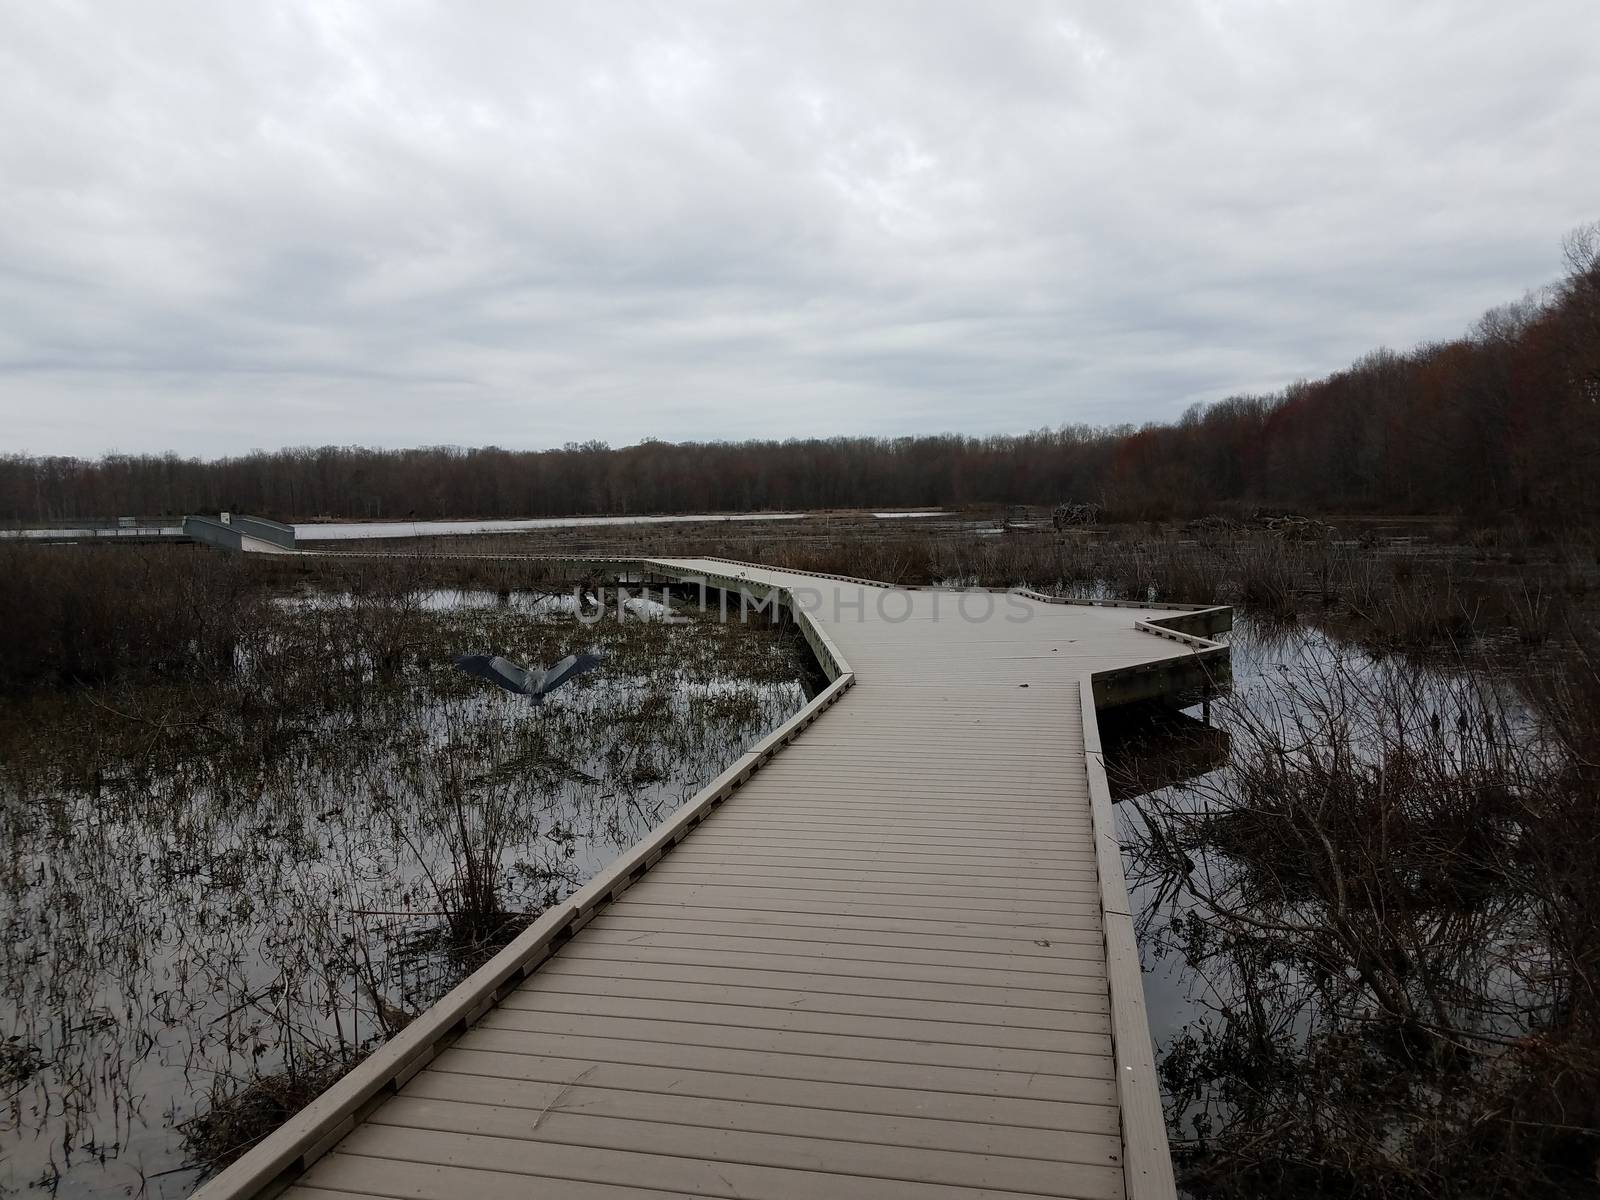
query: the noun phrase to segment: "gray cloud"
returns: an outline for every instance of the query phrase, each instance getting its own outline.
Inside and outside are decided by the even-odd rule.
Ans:
[[[0,449],[45,452],[166,449],[211,454],[289,443],[552,445],[569,440],[969,431],[1172,418],[1190,403],[1332,370],[1371,348],[1459,334],[1482,311],[1558,274],[1560,234],[1600,214],[1600,8],[1583,0],[1486,3],[857,4],[207,4],[129,0],[118,4],[8,5],[0,27]]]

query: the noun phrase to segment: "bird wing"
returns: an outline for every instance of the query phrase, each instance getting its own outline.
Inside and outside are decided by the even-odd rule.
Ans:
[[[537,691],[538,681],[537,675],[500,656],[495,656],[491,662],[491,667],[501,685],[521,694],[531,694]]]
[[[528,676],[522,669],[500,656],[472,655],[459,655],[454,660],[457,667],[467,673],[486,680],[512,691],[525,692],[527,688]]]
[[[603,656],[597,654],[583,653],[568,655],[543,673],[534,690],[534,694],[541,695],[547,694],[574,677],[599,665],[603,660]]]
[[[491,681],[498,682],[497,677],[493,674],[491,666],[492,659],[485,655],[457,655],[454,659],[455,665],[465,673]]]

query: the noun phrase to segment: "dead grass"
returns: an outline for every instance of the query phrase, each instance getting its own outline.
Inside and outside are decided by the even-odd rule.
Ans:
[[[213,1173],[235,1161],[322,1093],[363,1059],[364,1053],[340,1058],[318,1050],[310,1050],[281,1072],[254,1076],[242,1084],[229,1079],[213,1086],[205,1111],[182,1127],[184,1142],[191,1161]]]

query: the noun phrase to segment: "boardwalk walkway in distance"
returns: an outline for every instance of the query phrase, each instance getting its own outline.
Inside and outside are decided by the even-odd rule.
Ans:
[[[626,855],[268,1140],[201,1190],[206,1200],[259,1195],[437,1197],[1012,1197],[1172,1197],[1173,1191],[1132,931],[1094,722],[1095,689],[1169,687],[1225,669],[1226,649],[1191,632],[1221,627],[1227,612],[1067,604],[1011,595],[892,590],[858,581],[707,560],[658,559],[634,565],[659,579],[698,580],[790,604],[832,681],[816,699]]]

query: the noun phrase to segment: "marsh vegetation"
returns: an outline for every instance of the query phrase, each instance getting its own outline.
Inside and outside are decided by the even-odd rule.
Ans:
[[[1592,635],[1514,670],[1492,645],[1477,653],[1383,655],[1322,630],[1245,619],[1235,634],[1235,693],[1213,706],[1213,718],[1233,741],[1224,765],[1172,786],[1140,782],[1152,763],[1132,756],[1121,764],[1123,790],[1137,796],[1119,807],[1169,1122],[1181,1178],[1193,1196],[1234,1198],[1273,1194],[1350,1197],[1593,1196],[1600,1179],[1600,784],[1600,680]]]
[[[222,1162],[292,1111],[442,992],[548,903],[569,892],[803,700],[804,650],[780,629],[656,621],[658,605],[633,601],[623,621],[571,598],[600,582],[519,558],[243,562],[179,548],[0,547],[0,619],[18,634],[0,644],[7,935],[3,961],[11,1012],[1,1069],[12,1127],[5,1179],[84,1195],[128,1188],[184,1195],[199,1163]],[[1047,513],[1009,512],[888,523],[835,515],[774,524],[568,529],[461,539],[427,548],[486,554],[709,554],[908,583],[1026,584],[1066,594],[1240,604],[1232,696],[1212,711],[1231,748],[1187,783],[1129,771],[1121,807],[1173,1144],[1194,1195],[1460,1196],[1592,1194],[1600,1123],[1600,827],[1595,824],[1600,713],[1594,539],[1416,521],[1359,522],[1302,536],[1237,522],[1051,529]],[[613,664],[538,713],[451,670],[451,653],[478,649],[541,662],[589,645],[607,649]]]
[[[804,644],[784,628],[717,622],[687,606],[670,622],[658,602],[605,595],[605,615],[526,565],[355,564],[324,568],[246,562],[185,548],[10,548],[0,576],[0,615],[13,622],[0,659],[0,826],[5,1010],[0,1067],[8,1130],[0,1178],[7,1188],[41,1187],[64,1195],[187,1194],[201,1169],[232,1158],[450,987],[544,908],[567,895],[804,701]],[[478,650],[541,663],[581,648],[604,649],[608,663],[539,708],[455,671],[451,654]]]

